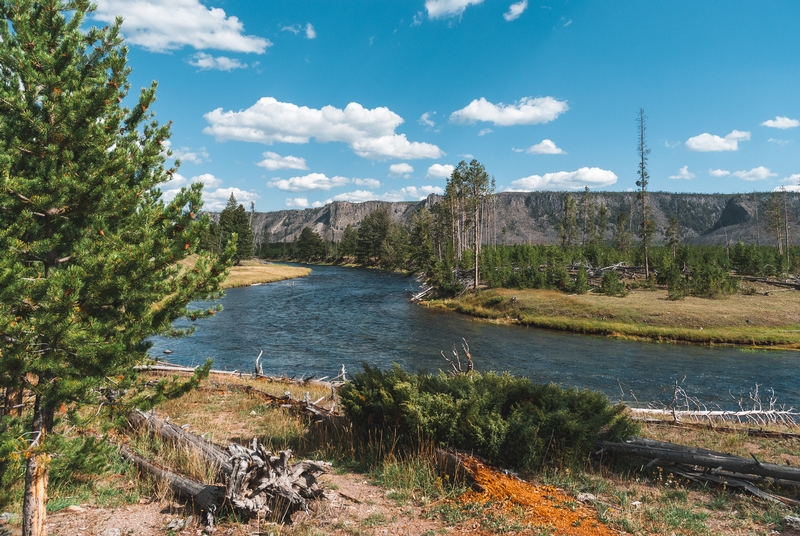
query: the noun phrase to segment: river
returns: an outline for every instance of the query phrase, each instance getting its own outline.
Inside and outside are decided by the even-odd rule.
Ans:
[[[615,401],[621,400],[640,407],[653,400],[669,402],[677,379],[686,392],[706,403],[732,410],[759,383],[763,403],[768,401],[767,389],[773,388],[779,404],[800,407],[800,353],[787,351],[760,351],[721,347],[704,347],[625,341],[516,326],[493,325],[459,314],[407,303],[410,292],[418,287],[413,279],[378,271],[315,265],[309,277],[252,287],[231,289],[221,301],[225,310],[211,318],[198,321],[194,335],[177,339],[153,336],[151,355],[164,358],[163,350],[172,350],[168,361],[184,365],[198,365],[213,357],[215,368],[251,372],[260,349],[264,351],[263,364],[265,374],[335,376],[343,364],[349,373],[360,371],[362,361],[384,368],[396,363],[411,371],[431,371],[448,368],[439,351],[451,355],[454,342],[461,352],[462,337],[468,342],[477,370],[506,371],[531,378],[535,382],[553,382],[568,387],[587,388],[604,392]],[[180,319],[175,327],[187,327],[191,322]]]

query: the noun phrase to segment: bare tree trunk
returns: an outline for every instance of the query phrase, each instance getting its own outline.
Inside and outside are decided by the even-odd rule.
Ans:
[[[45,453],[36,452],[44,440],[43,414],[40,396],[37,395],[34,408],[34,416],[31,431],[33,435],[33,440],[28,450],[25,478],[25,485],[22,521],[22,536],[46,536],[45,525],[48,474],[49,456]]]
[[[477,289],[479,282],[479,261],[480,239],[480,225],[479,214],[480,206],[477,200],[475,201],[474,216],[474,288]]]
[[[788,218],[787,195],[785,188],[783,191],[783,201],[784,223],[784,234],[786,249],[787,271],[791,269],[790,264],[790,249],[789,251],[790,244],[789,233]]]
[[[21,387],[7,387],[5,393],[3,415],[12,415],[18,417],[22,417],[23,407],[23,403],[24,389]]]

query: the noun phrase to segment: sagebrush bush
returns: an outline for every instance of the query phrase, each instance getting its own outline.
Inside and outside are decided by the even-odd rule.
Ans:
[[[409,374],[397,366],[385,372],[365,364],[363,371],[355,375],[352,382],[342,387],[340,393],[342,404],[356,431],[370,436],[377,431],[389,432],[401,442],[410,445],[421,440],[429,440],[441,446],[450,446],[474,452],[500,465],[535,471],[547,464],[571,465],[585,461],[597,441],[625,438],[638,432],[637,425],[627,417],[624,405],[612,405],[602,393],[587,390],[565,389],[553,384],[545,385],[534,384],[528,379],[507,374],[485,373],[451,376],[444,374]]]

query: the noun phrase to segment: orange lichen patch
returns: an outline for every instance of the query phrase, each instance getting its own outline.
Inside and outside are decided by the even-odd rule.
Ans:
[[[543,530],[549,530],[554,534],[574,536],[608,536],[618,534],[600,521],[596,510],[582,503],[565,492],[552,486],[537,486],[501,472],[485,465],[474,458],[464,456],[463,461],[465,468],[475,476],[476,483],[485,490],[481,492],[470,491],[459,496],[455,501],[462,506],[478,504],[483,505],[484,517],[494,517],[501,516],[514,521],[525,528],[521,533],[538,533]]]

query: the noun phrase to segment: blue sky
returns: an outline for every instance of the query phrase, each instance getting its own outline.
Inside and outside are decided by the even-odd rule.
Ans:
[[[207,209],[220,209],[232,192],[247,207],[252,200],[259,211],[317,206],[333,200],[413,200],[442,190],[450,169],[463,159],[477,158],[497,180],[497,190],[625,190],[635,187],[637,164],[637,113],[640,106],[646,112],[651,190],[683,192],[747,192],[800,187],[800,6],[797,2],[689,1],[653,2],[637,1],[355,0],[98,0],[92,23],[102,24],[121,14],[130,56],[132,92],[158,80],[157,120],[173,122],[171,148],[182,161],[179,176],[161,189],[166,193],[192,181],[204,181]]]

